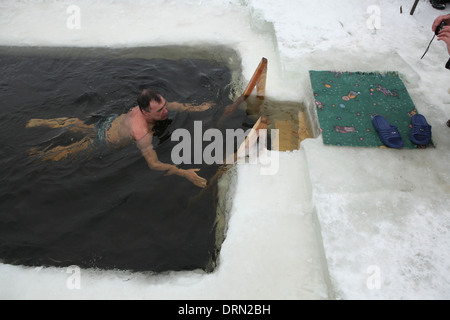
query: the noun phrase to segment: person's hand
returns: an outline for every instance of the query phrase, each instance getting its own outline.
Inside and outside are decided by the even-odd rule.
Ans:
[[[183,170],[183,176],[190,181],[195,185],[201,188],[205,188],[207,184],[207,180],[197,175],[197,172],[201,169],[186,169],[188,170]]]
[[[450,26],[444,26],[444,27],[439,34],[437,38],[438,40],[443,41],[445,42],[447,46],[448,52],[450,55]]]
[[[446,25],[450,25],[450,15],[440,15],[442,16],[438,16],[434,21],[432,25],[432,31],[435,32],[436,28],[440,25],[442,21],[444,21]]]

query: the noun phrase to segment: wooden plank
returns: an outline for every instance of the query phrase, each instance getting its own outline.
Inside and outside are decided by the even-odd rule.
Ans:
[[[292,120],[277,120],[275,123],[275,129],[277,129],[277,137],[272,138],[272,149],[279,151],[290,151],[300,149],[300,145],[302,140],[309,138],[308,127],[307,125],[305,113],[299,110],[298,115],[298,128],[297,124],[292,122]]]
[[[191,198],[189,205],[201,198],[205,191],[216,185],[215,182],[238,160],[238,155],[245,157],[247,152],[258,140],[259,134],[259,130],[263,129],[267,129],[268,123],[268,119],[262,115],[252,128],[252,129],[243,142],[239,147],[237,152],[229,155],[225,155],[225,162],[211,179],[206,188],[201,191],[198,195]],[[229,116],[250,96],[255,86],[257,87],[257,96],[261,98],[265,96],[265,88],[267,72],[267,59],[263,57],[245,90],[243,95],[237,99],[234,103],[226,107],[224,113],[218,123],[219,127],[223,126],[226,119]],[[263,101],[262,98],[258,104],[258,110]]]
[[[275,122],[275,127],[278,137],[272,140],[272,149],[279,151],[292,151],[298,149],[298,133],[293,124],[291,120],[280,120]]]
[[[256,85],[257,87],[257,95],[260,96],[265,96],[265,88],[267,72],[267,64],[268,62],[266,58],[262,58],[262,59],[254,73],[243,94],[246,97],[250,96],[254,89]]]
[[[256,85],[257,89],[257,96],[260,98],[264,98],[265,94],[265,87],[266,81],[268,60],[266,58],[262,58],[259,64],[245,90],[243,95],[239,98],[231,105],[225,108],[224,114],[218,122],[219,126],[223,125],[225,119],[235,111],[238,106],[250,96]],[[238,158],[245,157],[249,150],[257,141],[260,129],[266,129],[268,124],[267,117],[261,116],[257,121],[243,142],[239,147],[237,153],[226,155],[225,159],[225,163],[228,164],[234,163]],[[265,99],[260,99],[258,102],[258,109],[264,100]]]
[[[262,58],[261,62],[259,64],[246,88],[243,95],[237,99],[234,103],[226,107],[225,108],[224,113],[221,118],[218,122],[218,126],[222,127],[227,118],[228,117],[235,112],[238,107],[250,96],[255,86],[257,86],[257,92],[258,98],[263,98],[265,95],[265,87],[267,71],[267,64],[268,62],[266,58]],[[265,99],[261,99],[258,103],[257,110]]]
[[[304,112],[300,111],[298,113],[298,147],[300,150],[300,143],[305,139],[309,138],[308,129],[308,127],[306,123],[306,118]]]
[[[253,127],[252,128],[250,132],[247,136],[245,140],[241,145],[237,151],[238,157],[243,156],[245,156],[253,145],[256,144],[259,134],[259,130],[262,129],[267,129],[267,119],[264,117],[260,117]]]
[[[238,158],[244,158],[248,155],[251,148],[255,146],[257,142],[259,135],[259,130],[263,129],[267,129],[268,124],[268,120],[264,117],[260,117],[252,128],[249,133],[239,147],[236,153],[228,156],[225,163],[230,164],[236,162]]]

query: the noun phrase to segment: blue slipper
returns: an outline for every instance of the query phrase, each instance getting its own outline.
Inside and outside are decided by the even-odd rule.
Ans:
[[[403,148],[403,142],[398,130],[398,127],[390,125],[386,119],[379,115],[377,115],[372,118],[372,122],[375,128],[378,133],[380,140],[387,146],[393,148]]]
[[[410,139],[414,144],[419,145],[424,145],[428,144],[431,140],[431,127],[427,122],[424,116],[420,114],[415,114],[411,119],[412,129],[410,135]]]

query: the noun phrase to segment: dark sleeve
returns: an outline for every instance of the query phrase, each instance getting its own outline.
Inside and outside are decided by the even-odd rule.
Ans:
[[[447,69],[450,69],[450,59],[449,59],[445,66]]]

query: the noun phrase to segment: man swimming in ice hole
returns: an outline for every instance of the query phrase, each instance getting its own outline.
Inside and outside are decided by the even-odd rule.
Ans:
[[[32,119],[26,124],[27,128],[42,126],[53,128],[65,128],[72,132],[80,132],[87,135],[82,139],[68,146],[57,146],[47,150],[32,149],[31,154],[39,157],[44,160],[58,161],[74,155],[83,151],[88,151],[101,146],[105,146],[117,148],[122,147],[134,141],[140,150],[151,170],[166,171],[168,175],[175,174],[188,180],[200,188],[206,188],[207,180],[196,174],[201,169],[181,169],[174,165],[159,161],[157,154],[153,147],[152,142],[155,126],[158,121],[167,120],[168,110],[182,111],[186,110],[190,112],[199,111],[204,111],[212,107],[212,103],[204,103],[197,106],[175,102],[167,102],[162,95],[151,89],[144,89],[137,99],[138,105],[122,115],[114,114],[95,124],[88,125],[78,118]],[[241,96],[233,105],[227,107],[225,111],[230,111],[238,104],[244,100]]]

